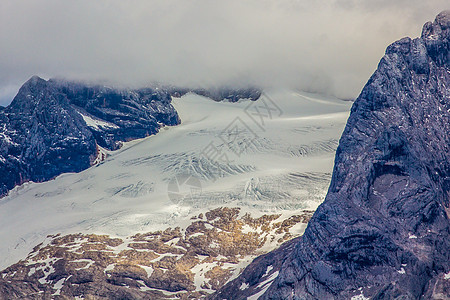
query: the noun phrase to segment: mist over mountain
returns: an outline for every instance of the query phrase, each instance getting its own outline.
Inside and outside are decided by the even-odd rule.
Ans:
[[[107,150],[118,150],[123,142],[145,137],[157,133],[162,126],[180,124],[180,119],[171,104],[171,97],[168,92],[149,88],[138,90],[122,90],[100,86],[88,86],[80,83],[57,80],[45,80],[35,75],[23,85],[11,104],[0,112],[0,196],[4,196],[10,189],[27,181],[41,182],[51,179],[63,173],[79,172],[105,159]]]
[[[0,192],[0,198],[16,186],[29,181],[40,182],[52,179],[62,173],[79,172],[104,160],[108,150],[118,150],[124,142],[146,137],[158,133],[161,127],[178,125],[181,121],[171,103],[173,96],[179,97],[191,92],[204,96],[216,101],[236,102],[242,99],[257,100],[261,95],[261,91],[255,88],[231,89],[233,88],[200,89],[192,90],[184,88],[158,86],[136,89],[115,88],[103,85],[96,85],[75,81],[56,79],[45,80],[37,76],[34,76],[24,83],[10,105],[0,110]]]
[[[0,299],[245,299],[249,300],[370,299],[450,299],[450,11],[446,0],[328,0],[168,1],[23,1],[0,0]],[[417,39],[419,25],[431,18]]]
[[[417,26],[434,17],[437,12],[447,8],[448,1],[442,0],[377,1],[327,0],[316,1],[284,0],[278,1],[262,0],[214,2],[203,0],[135,1],[131,4],[116,0],[106,1],[27,1],[3,0],[0,5],[0,105],[9,103],[23,82],[35,74],[48,79],[59,75],[70,79],[103,80],[133,88],[140,88],[153,81],[193,88],[207,88],[227,85],[237,87],[252,85],[263,87],[286,86],[333,95],[340,98],[355,99],[366,80],[374,70],[386,44],[406,36],[417,36]]]

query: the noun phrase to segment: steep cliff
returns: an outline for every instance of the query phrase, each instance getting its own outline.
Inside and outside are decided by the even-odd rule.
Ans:
[[[404,38],[389,46],[377,69],[355,102],[337,150],[332,180],[326,199],[313,216],[304,235],[285,246],[256,260],[237,278],[214,295],[213,299],[304,299],[368,299],[450,299],[450,59],[450,10],[439,14],[433,23],[426,23],[419,39]]]

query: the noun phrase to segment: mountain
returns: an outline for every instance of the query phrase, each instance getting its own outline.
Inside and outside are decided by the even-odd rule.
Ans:
[[[264,90],[258,101],[218,102],[191,92],[171,101],[181,120],[181,125],[164,127],[158,134],[126,143],[118,150],[110,151],[104,161],[79,173],[63,174],[50,181],[40,183],[30,182],[17,187],[0,201],[0,299],[99,298],[139,299],[182,298],[204,298],[238,276],[241,270],[255,258],[276,248],[282,243],[302,234],[312,213],[323,200],[330,182],[334,155],[351,107],[350,102],[320,95],[282,89]]]
[[[164,126],[178,125],[180,121],[177,113],[171,104],[171,96],[181,96],[191,92],[208,97],[216,101],[238,102],[241,98],[256,101],[261,95],[261,90],[254,88],[244,88],[236,89],[223,87],[212,89],[195,89],[168,87],[164,86],[138,89],[119,89],[106,86],[89,84],[59,79],[51,79],[47,81],[35,75],[23,85],[9,107],[0,108],[0,178],[0,197],[6,195],[9,190],[28,181],[41,182],[49,180],[63,173],[79,172],[101,161],[106,157],[108,150],[117,150],[125,142],[155,134]]]
[[[122,142],[144,137],[157,133],[162,126],[180,124],[177,113],[171,104],[171,96],[166,92],[152,89],[124,90],[53,79],[46,81],[35,75],[23,85],[9,106],[0,111],[0,196],[4,196],[13,187],[28,181],[43,182],[63,173],[82,171],[105,157],[105,150],[115,150],[121,147]]]
[[[255,87],[237,88],[228,87],[212,88],[206,89],[202,88],[191,89],[187,88],[167,87],[166,89],[174,96],[179,97],[187,93],[192,92],[198,95],[204,96],[216,101],[221,101],[236,102],[242,99],[247,99],[255,101],[261,97],[261,90]]]
[[[137,299],[145,298],[280,299],[387,299],[448,298],[450,273],[449,247],[450,145],[449,45],[449,12],[438,14],[435,22],[426,24],[421,38],[401,40],[389,46],[377,69],[354,104],[336,153],[334,170],[331,178],[332,158],[351,103],[295,91],[270,91],[262,94],[258,101],[217,102],[189,93],[170,102],[184,122],[145,139],[125,144],[120,150],[110,151],[102,163],[78,173],[63,174],[51,181],[39,183],[30,182],[17,187],[0,201],[0,299],[96,298]],[[41,101],[23,101],[21,111],[52,99],[45,107],[51,107],[56,100],[68,99],[69,105],[56,109],[56,122],[65,124],[57,113],[72,108],[79,116],[69,128],[79,128],[77,121],[88,128],[120,126],[104,116],[114,111],[115,96],[103,101],[108,109],[99,115],[78,97],[51,80],[54,91],[35,93]],[[97,144],[113,149],[122,138],[100,134]],[[8,112],[9,107],[2,110],[8,127],[19,116]],[[121,113],[125,107],[111,114],[121,114],[117,122],[128,118]],[[318,207],[331,180],[325,203]],[[51,120],[52,113],[38,119]],[[8,129],[8,138],[17,129]],[[37,85],[44,84],[37,78],[33,78]],[[92,107],[102,107],[102,100]]]
[[[257,259],[236,279],[217,292],[211,299],[422,299],[450,299],[450,293],[450,47],[450,11],[444,11],[437,16],[434,22],[425,23],[420,39],[404,38],[390,45],[374,73],[355,102],[337,150],[331,184],[325,200],[315,212],[304,234],[271,253]]]

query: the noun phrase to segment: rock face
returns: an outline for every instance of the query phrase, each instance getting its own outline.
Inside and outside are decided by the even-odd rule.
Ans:
[[[202,96],[209,98],[215,101],[220,101],[237,102],[242,99],[246,99],[248,100],[255,101],[260,98],[262,93],[260,89],[254,87],[238,88],[223,87],[217,88],[207,88],[209,89],[199,88],[193,89],[176,87],[170,86],[172,87],[163,87],[163,89],[168,90],[172,96],[179,97],[190,92]]]
[[[51,79],[47,81],[35,76],[24,84],[10,105],[0,111],[0,197],[15,186],[29,180],[39,182],[51,179],[60,174],[67,172],[78,172],[87,168],[95,162],[102,148],[110,150],[118,149],[122,142],[155,134],[163,125],[177,125],[181,121],[172,105],[169,93],[159,90],[148,89],[132,90],[119,90],[102,86],[90,86],[79,83]]]
[[[256,88],[243,88],[239,89],[225,88],[219,88],[215,89],[196,89],[192,91],[199,95],[207,97],[212,99],[216,101],[223,101],[236,102],[242,99],[249,99],[255,101],[260,98],[261,94],[260,90]]]
[[[450,43],[450,10],[439,14],[434,22],[425,24],[421,38],[404,38],[389,46],[377,69],[355,102],[337,151],[332,181],[326,199],[313,216],[304,235],[275,251],[257,259],[237,278],[214,295],[211,299],[244,299],[253,295],[259,299],[359,299],[450,299]]]
[[[264,215],[254,219],[247,213],[241,213],[239,208],[219,208],[194,216],[185,227],[169,228],[163,231],[141,233],[124,239],[92,234],[77,234],[49,236],[45,242],[35,247],[28,257],[0,272],[0,299],[72,299],[76,297],[88,299],[197,299],[204,298],[222,286],[231,278],[237,276],[241,268],[257,256],[291,238],[293,234],[297,234],[294,225],[305,225],[312,215],[312,211],[304,211],[299,214],[288,217],[279,215]]]

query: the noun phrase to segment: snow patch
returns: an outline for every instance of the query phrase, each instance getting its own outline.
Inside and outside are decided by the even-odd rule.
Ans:
[[[184,255],[182,254],[165,253],[164,254],[160,254],[160,256],[150,261],[151,262],[157,262],[164,258],[165,257],[177,257],[175,258],[179,259]]]
[[[79,113],[83,118],[87,126],[98,130],[101,129],[116,129],[121,128],[115,124],[101,120],[102,119],[95,119],[87,115],[83,114],[80,111]]]
[[[149,291],[152,289],[148,287],[143,280],[136,280],[136,282],[140,284],[139,289],[142,291]]]
[[[271,275],[270,274],[269,278],[259,284],[258,284],[257,288],[262,288],[259,292],[249,297],[247,297],[247,300],[255,300],[259,299],[259,297],[263,295],[271,285],[276,278],[277,278],[279,274],[278,270]]]
[[[87,264],[83,267],[77,268],[75,269],[76,271],[88,269],[96,262],[90,259],[79,259],[77,260],[70,261],[73,263],[85,263]]]
[[[180,238],[174,238],[164,243],[165,244],[172,247],[173,246],[174,246],[179,242]]]
[[[8,130],[7,128],[6,130],[6,124],[3,124],[2,131],[1,133],[0,131],[0,140],[2,140],[8,144],[15,146],[18,146],[18,144],[12,141],[12,140],[8,134],[7,136]],[[8,132],[11,133],[15,133],[15,131],[11,131],[13,132]]]
[[[108,275],[110,276],[111,275],[106,273],[108,272],[114,269],[114,268],[116,264],[114,263],[115,264],[111,264],[107,266],[106,267],[103,272]]]
[[[214,291],[212,290],[203,288],[202,285],[209,282],[209,281],[210,280],[205,277],[205,273],[214,268],[217,264],[217,262],[212,262],[214,263],[202,263],[197,265],[191,269],[191,272],[194,273],[194,282],[197,291],[201,291],[199,290],[205,291],[211,293]]]
[[[39,279],[39,283],[43,284],[47,284],[48,283],[47,278],[50,274],[54,273],[55,271],[54,267],[48,263],[37,269],[43,270],[44,276]]]
[[[265,276],[269,275],[270,271],[274,268],[272,267],[274,266],[270,265],[267,267],[265,274],[261,277],[265,277]]]
[[[351,300],[370,300],[370,298],[364,296],[364,295],[361,291],[361,294],[353,296],[352,296]]]
[[[154,269],[150,266],[138,265],[138,266],[146,271],[147,275],[147,277],[150,277],[153,273]]]
[[[64,283],[66,280],[66,278],[63,278],[61,279],[54,284],[53,289],[56,289],[55,293],[52,294],[53,296],[60,295],[62,287],[63,287]]]
[[[248,288],[250,286],[248,285],[250,284],[246,283],[243,282],[240,287],[239,289],[242,290],[244,290]]]
[[[198,232],[196,233],[195,233],[191,235],[189,235],[189,238],[200,236],[205,234],[202,232]]]

